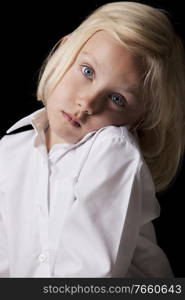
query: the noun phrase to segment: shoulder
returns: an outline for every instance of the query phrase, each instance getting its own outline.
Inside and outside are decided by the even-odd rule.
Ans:
[[[20,152],[21,148],[25,150],[27,144],[28,146],[34,134],[34,130],[27,130],[25,131],[13,133],[9,135],[4,135],[0,140],[0,155],[1,157],[5,155],[5,156],[9,156],[7,155],[10,154],[12,155],[12,153]]]
[[[97,135],[99,140],[99,141],[104,140],[119,140],[117,139],[124,141],[122,140],[126,141],[126,140],[130,142],[130,143],[134,143],[135,141],[135,139],[133,135],[126,126],[115,126],[112,125],[104,127],[97,131],[95,135]]]
[[[89,152],[86,158],[82,169],[82,173],[87,174],[92,178],[100,174],[105,177],[112,177],[116,174],[123,177],[138,183],[139,186],[144,190],[148,189],[150,191],[155,189],[152,176],[148,166],[144,158],[141,150],[138,143],[137,137],[130,132],[127,127],[123,126],[119,127],[113,126],[108,126],[99,131],[93,136],[93,140],[91,143],[91,147],[89,147]]]
[[[112,187],[118,186],[124,195],[124,190],[126,189],[128,194],[132,194],[132,198],[142,203],[142,219],[141,223],[143,224],[159,215],[160,209],[155,194],[155,188],[153,179],[150,171],[141,151],[136,137],[125,127],[118,127],[110,126],[100,133],[99,137],[95,143],[88,161],[84,178],[85,181],[90,178],[90,182],[96,182],[98,187],[100,181],[107,183],[106,188],[113,181]]]
[[[15,123],[7,130],[5,135],[1,136],[0,145],[0,151],[2,151],[2,149],[13,151],[18,148],[26,147],[26,143],[29,143],[31,139],[35,134],[35,122],[39,124],[44,122],[47,118],[45,108],[43,108],[35,111],[19,120]]]
[[[104,156],[104,159],[108,159],[112,158],[113,159],[117,159],[121,160],[122,157],[124,163],[128,159],[142,160],[142,154],[139,145],[135,136],[130,132],[126,126],[122,126],[118,127],[114,126],[107,126],[96,132],[96,133],[93,137],[93,141],[91,144],[91,148],[89,154],[92,156],[90,157],[96,159],[100,156]]]
[[[144,162],[140,149],[135,138],[129,131],[126,127],[107,126],[98,131],[93,135],[92,139],[89,140],[88,153],[83,161],[82,172],[83,173],[92,177],[96,174],[101,174],[101,176],[107,177],[114,176],[114,174],[120,174],[121,177],[124,174],[137,174],[141,167],[141,163]]]
[[[33,148],[32,143],[33,145],[33,138],[34,130],[30,130],[28,131],[22,132],[9,135],[5,135],[1,138],[0,143],[0,184],[5,180],[14,174],[19,170],[23,170],[24,167],[27,166],[28,159],[30,156],[31,152]]]

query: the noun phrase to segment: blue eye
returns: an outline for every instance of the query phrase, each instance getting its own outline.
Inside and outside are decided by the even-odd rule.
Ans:
[[[93,69],[87,66],[82,66],[82,72],[86,78],[87,76],[88,79],[92,79],[94,74],[94,73]]]
[[[125,98],[122,96],[117,94],[113,94],[111,95],[111,99],[116,105],[120,106],[124,106],[125,104]]]

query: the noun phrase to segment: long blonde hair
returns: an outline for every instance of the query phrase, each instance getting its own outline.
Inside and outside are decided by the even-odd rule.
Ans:
[[[53,90],[73,63],[79,52],[90,37],[96,32],[100,30],[106,30],[117,40],[130,51],[140,58],[143,72],[142,77],[142,85],[141,94],[146,107],[146,113],[143,119],[136,128],[139,144],[146,162],[151,172],[157,192],[163,191],[172,184],[180,169],[185,149],[185,61],[183,44],[181,40],[175,32],[171,23],[165,12],[147,5],[134,2],[115,2],[103,5],[90,14],[79,27],[70,34],[70,38],[65,43],[60,40],[53,49],[43,65],[40,75],[37,93],[37,99],[43,101],[44,105],[48,96]]]

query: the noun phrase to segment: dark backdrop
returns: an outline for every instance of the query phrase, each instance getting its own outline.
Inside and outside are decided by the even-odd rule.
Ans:
[[[43,61],[53,46],[61,37],[74,30],[89,13],[99,6],[110,1],[81,1],[53,1],[51,2],[43,1],[42,6],[35,2],[27,1],[22,3],[8,4],[2,9],[3,20],[1,26],[3,30],[1,38],[2,49],[1,64],[2,69],[1,76],[1,104],[0,135],[2,136],[8,128],[21,118],[42,107],[40,103],[36,101],[35,94],[38,75],[39,70]],[[183,164],[182,168],[173,186],[163,194],[157,195],[161,205],[161,216],[154,223],[159,244],[166,253],[169,259],[176,277],[185,277],[185,266],[184,261],[185,247],[183,243],[184,221],[184,207],[185,195],[183,187],[185,172],[185,165]],[[155,1],[137,1],[165,9],[171,14],[171,19],[175,27],[178,34],[185,40],[184,14],[183,1]]]

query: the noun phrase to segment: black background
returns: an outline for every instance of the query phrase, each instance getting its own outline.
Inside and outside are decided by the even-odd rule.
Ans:
[[[43,61],[56,42],[63,36],[74,30],[83,20],[86,16],[99,6],[110,1],[50,1],[36,2],[26,1],[22,3],[16,1],[1,8],[1,14],[5,17],[1,23],[2,32],[1,39],[2,50],[1,63],[1,107],[0,130],[0,136],[4,135],[6,130],[21,118],[42,107],[41,103],[36,100],[35,96],[38,73]],[[184,256],[185,252],[184,239],[184,207],[185,195],[183,187],[185,175],[185,165],[184,163],[173,186],[163,194],[157,195],[161,205],[161,217],[154,221],[159,244],[166,253],[169,259],[176,277],[185,277],[185,269]],[[171,19],[178,34],[185,40],[185,30],[183,1],[155,1],[137,1],[167,10],[171,15]]]

